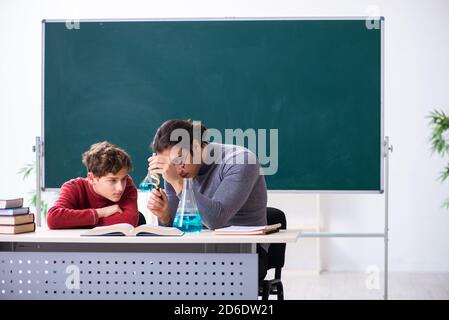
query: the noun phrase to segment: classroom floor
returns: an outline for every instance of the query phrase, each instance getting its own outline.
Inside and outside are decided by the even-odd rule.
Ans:
[[[381,277],[379,290],[374,289],[369,290],[366,285],[367,275],[363,273],[343,272],[324,272],[319,275],[309,274],[294,270],[283,270],[282,279],[284,286],[285,299],[292,300],[312,300],[316,299],[333,300],[338,300],[342,299],[347,300],[360,299],[364,300],[379,299],[383,299],[383,274]],[[389,277],[389,299],[395,300],[399,299],[412,300],[418,300],[449,299],[449,273],[420,273],[390,272]],[[273,295],[270,299],[276,299]]]

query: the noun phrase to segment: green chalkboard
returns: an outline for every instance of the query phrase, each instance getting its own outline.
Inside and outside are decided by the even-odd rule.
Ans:
[[[225,138],[224,129],[261,129],[255,133],[266,131],[267,141],[270,129],[278,129],[278,158],[265,165],[273,169],[277,162],[277,173],[266,176],[268,188],[274,190],[337,191],[382,191],[382,28],[368,28],[364,19],[350,19],[230,20],[87,21],[67,24],[63,21],[44,21],[44,81],[43,98],[44,188],[58,188],[68,179],[86,174],[80,155],[93,143],[107,139],[130,152],[135,168],[131,175],[137,184],[146,175],[148,157],[151,153],[149,146],[155,131],[164,120],[175,118],[200,120],[208,127],[219,129]],[[271,139],[268,143],[266,155],[270,156]]]

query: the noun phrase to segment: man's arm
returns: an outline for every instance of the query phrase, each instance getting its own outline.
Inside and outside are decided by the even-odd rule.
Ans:
[[[239,164],[227,165],[223,173],[223,179],[212,198],[209,198],[198,192],[195,192],[195,196],[203,224],[210,229],[214,229],[222,227],[237,213],[247,200],[260,174],[260,168],[258,163],[256,164]]]
[[[95,226],[99,221],[98,214],[95,209],[76,209],[79,208],[80,197],[78,188],[74,182],[67,182],[61,188],[60,195],[52,208],[49,209],[47,216],[47,224],[50,229],[56,229],[73,228],[89,226]]]
[[[160,225],[168,226],[172,226],[176,213],[177,208],[179,203],[179,199],[174,189],[169,183],[165,182],[165,191],[168,199],[169,205],[169,212],[170,218],[169,223],[163,223],[158,219]]]

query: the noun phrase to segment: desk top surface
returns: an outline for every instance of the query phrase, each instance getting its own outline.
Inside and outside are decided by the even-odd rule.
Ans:
[[[51,230],[44,228],[37,228],[35,232],[11,235],[0,234],[0,242],[35,242],[78,243],[292,243],[296,242],[301,232],[299,229],[280,230],[280,232],[264,235],[217,235],[212,231],[208,230],[204,230],[200,233],[194,234],[186,234],[180,237],[160,236],[143,236],[139,237],[125,236],[81,236],[87,229]]]

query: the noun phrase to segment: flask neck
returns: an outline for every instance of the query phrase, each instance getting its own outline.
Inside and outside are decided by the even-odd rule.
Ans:
[[[188,190],[192,190],[193,185],[193,181],[192,178],[184,178],[183,181],[183,189],[182,191],[184,192]]]

